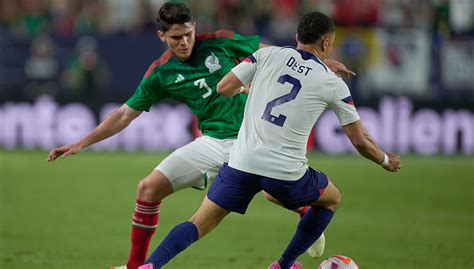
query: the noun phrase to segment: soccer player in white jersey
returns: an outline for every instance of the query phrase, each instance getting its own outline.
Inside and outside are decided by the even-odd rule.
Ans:
[[[238,133],[241,123],[247,95],[242,94],[229,98],[221,97],[216,90],[217,84],[224,75],[236,65],[235,59],[245,57],[266,45],[259,42],[259,36],[242,36],[229,30],[220,30],[214,33],[195,34],[195,23],[191,10],[183,3],[165,2],[159,10],[157,20],[159,27],[158,36],[169,48],[151,65],[132,96],[120,108],[115,111],[85,137],[74,143],[52,149],[48,155],[48,161],[53,161],[61,156],[65,157],[77,154],[83,149],[118,133],[129,126],[144,111],[149,111],[153,104],[165,98],[170,98],[185,103],[197,117],[197,121],[203,136],[176,150],[166,158],[138,183],[130,236],[131,246],[126,266],[112,267],[118,269],[134,269],[143,264],[146,258],[150,241],[159,223],[162,200],[180,190],[194,186],[205,190],[208,181],[215,175],[224,162],[228,162],[228,153]],[[313,256],[320,256],[324,248],[324,236],[307,251]],[[354,73],[335,60],[327,60],[327,64],[337,71],[347,75]],[[296,210],[300,215],[304,214],[307,207],[303,207]]]
[[[238,93],[241,86],[251,82],[252,86],[246,105],[243,122],[236,141],[230,151],[229,163],[224,165],[217,176],[201,206],[189,222],[185,222],[172,229],[141,269],[160,268],[176,255],[213,229],[231,211],[244,214],[254,195],[262,190],[273,196],[286,208],[292,209],[311,204],[311,208],[300,221],[297,230],[280,259],[270,265],[270,269],[302,268],[295,260],[311,246],[326,228],[339,204],[341,196],[333,182],[322,172],[308,167],[306,155],[306,141],[316,121],[326,108],[330,108],[335,112],[346,135],[361,154],[391,172],[400,170],[400,158],[397,154],[383,152],[363,126],[355,107],[349,90],[344,81],[333,73],[323,62],[331,52],[335,37],[335,25],[330,18],[319,12],[314,12],[304,15],[299,24],[297,34],[297,47],[272,47],[260,49],[236,67],[218,83],[218,92],[225,96],[232,96]]]

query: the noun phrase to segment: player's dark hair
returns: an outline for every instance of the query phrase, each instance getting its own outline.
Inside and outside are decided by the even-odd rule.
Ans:
[[[183,24],[189,22],[194,22],[193,16],[191,11],[185,4],[181,3],[168,2],[163,4],[159,11],[157,19],[156,18],[160,31],[165,32],[169,30],[173,24]]]
[[[310,44],[315,42],[321,38],[324,34],[335,32],[335,24],[331,18],[322,13],[318,12],[312,12],[304,15],[301,19],[299,23],[297,31],[298,37],[299,42],[306,44]]]

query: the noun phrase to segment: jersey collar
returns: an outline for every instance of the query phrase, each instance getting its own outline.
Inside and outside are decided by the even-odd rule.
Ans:
[[[318,63],[322,65],[325,69],[327,73],[328,71],[328,70],[325,64],[315,55],[307,51],[300,49],[298,49],[292,46],[286,46],[282,48],[288,48],[293,49],[299,52],[303,59],[306,60],[313,60]]]

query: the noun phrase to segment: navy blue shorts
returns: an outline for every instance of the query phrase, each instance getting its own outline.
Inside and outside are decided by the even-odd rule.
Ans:
[[[312,204],[321,196],[329,181],[325,174],[309,167],[303,177],[296,181],[285,181],[261,176],[245,172],[232,168],[225,163],[214,180],[209,189],[207,195],[209,199],[224,209],[242,214],[245,214],[249,204],[255,195],[262,190],[264,190],[278,200],[288,209],[294,209]]]

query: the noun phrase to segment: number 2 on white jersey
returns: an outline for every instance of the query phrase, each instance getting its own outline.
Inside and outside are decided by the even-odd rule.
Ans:
[[[302,86],[299,80],[295,78],[288,74],[286,74],[279,77],[278,82],[282,84],[288,83],[294,86],[289,93],[276,98],[269,102],[267,104],[263,114],[261,118],[269,122],[281,127],[283,126],[286,119],[286,116],[282,114],[275,116],[271,114],[273,107],[278,106],[295,99],[299,92]]]
[[[202,78],[195,81],[194,80],[194,85],[198,86],[200,90],[201,89],[205,88],[207,91],[206,93],[202,95],[203,100],[204,99],[210,96],[212,92],[212,90],[208,85],[205,80],[205,78]]]

